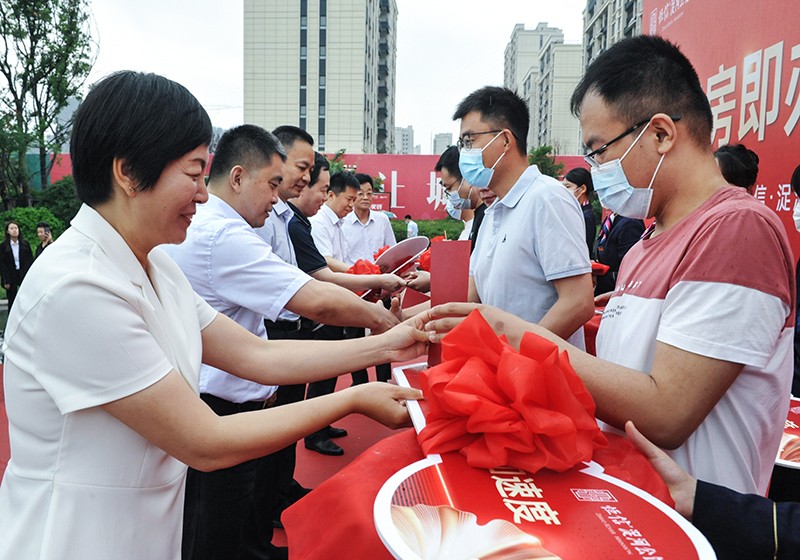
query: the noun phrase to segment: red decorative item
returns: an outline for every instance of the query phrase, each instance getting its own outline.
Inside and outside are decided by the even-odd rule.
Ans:
[[[436,242],[447,241],[446,237],[442,235],[443,236],[436,236],[430,239],[431,244],[432,243]]]
[[[429,411],[426,417],[427,425],[418,436],[424,454],[458,451],[466,456],[468,465],[479,468],[514,467],[534,473],[544,468],[563,472],[581,462],[591,460],[594,449],[608,445],[596,422],[594,401],[571,366],[566,352],[560,352],[555,344],[533,333],[524,334],[519,352],[502,337],[498,337],[479,312],[475,311],[442,340],[442,364],[429,369],[421,375],[421,384]]]
[[[383,253],[387,251],[390,247],[389,245],[382,246],[384,247],[379,248],[377,252],[373,254],[373,260],[377,260]]]
[[[419,256],[417,267],[418,269],[430,272],[431,260],[431,249],[429,248]]]
[[[347,271],[348,274],[381,274],[380,268],[375,264],[365,259],[358,259]]]

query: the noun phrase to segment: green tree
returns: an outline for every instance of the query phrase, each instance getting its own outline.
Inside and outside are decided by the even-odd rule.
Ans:
[[[27,207],[23,208],[16,208],[0,213],[0,220],[5,234],[5,225],[9,220],[13,220],[19,223],[23,238],[29,242],[33,249],[39,242],[36,234],[37,224],[41,222],[46,222],[50,225],[54,239],[64,232],[64,225],[49,209],[42,207]]]
[[[531,148],[528,155],[529,164],[536,165],[541,173],[555,178],[559,178],[563,174],[564,164],[556,162],[552,147],[547,145],[543,145],[536,148]]]
[[[344,157],[345,150],[344,148],[337,151],[332,158],[329,159],[330,169],[331,174],[345,170],[345,166]]]
[[[70,225],[71,221],[77,213],[80,207],[81,203],[76,194],[73,177],[67,176],[39,192],[34,193],[33,198],[34,205],[38,207],[45,207],[51,211],[67,228]]]
[[[30,205],[30,176],[25,157],[29,145],[36,144],[39,157],[39,170],[43,186],[47,186],[47,179],[52,164],[50,154],[62,144],[71,124],[58,117],[71,99],[77,99],[94,62],[94,51],[89,28],[88,0],[1,0],[0,6],[0,107],[9,125],[4,143],[15,147],[15,156],[7,162],[17,168],[10,176],[13,188],[22,194],[24,204]]]

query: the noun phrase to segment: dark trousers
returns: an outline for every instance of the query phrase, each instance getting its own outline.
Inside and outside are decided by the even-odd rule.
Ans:
[[[365,329],[360,327],[344,327],[344,334],[345,338],[350,339],[361,338],[365,336]],[[356,371],[351,373],[352,381],[352,385],[363,384],[369,382],[368,375],[366,368]]]
[[[281,512],[295,500],[291,490],[295,484],[294,479],[296,464],[296,447],[298,443],[294,442],[285,448],[274,453],[275,461],[275,475],[274,484],[276,499],[275,519],[279,517]],[[307,384],[301,384],[285,385],[278,388],[275,406],[279,406],[304,401]],[[299,330],[292,331],[268,326],[267,330],[268,338],[272,340],[286,339],[295,340],[309,340],[314,337],[311,328],[304,327]]]
[[[228,468],[206,473],[189,468],[187,474],[182,551],[182,560],[268,560],[270,556],[269,549],[273,531],[272,522],[275,497],[271,482],[274,478],[275,458],[274,454]],[[264,408],[264,403],[232,403],[208,394],[200,394],[202,398],[218,416],[222,416]]]
[[[313,382],[308,384],[308,388],[306,394],[306,399],[311,399],[320,396],[331,394],[335,391],[337,377],[327,379]],[[345,338],[344,329],[345,328],[325,325],[316,330],[313,337],[317,340],[342,340]],[[329,438],[327,437],[327,427],[306,436],[305,441],[314,442]]]

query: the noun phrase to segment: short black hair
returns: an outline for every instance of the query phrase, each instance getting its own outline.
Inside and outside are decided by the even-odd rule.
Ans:
[[[318,152],[315,152],[314,167],[310,175],[310,181],[308,185],[309,188],[314,186],[317,182],[320,174],[322,170],[330,170],[330,164],[326,157],[322,154]]]
[[[227,176],[234,166],[239,165],[248,170],[261,168],[270,164],[274,156],[279,156],[283,162],[287,159],[284,148],[277,138],[270,132],[256,125],[246,124],[228,130],[220,137],[209,172],[209,180],[212,181],[222,176]]]
[[[283,125],[274,129],[271,133],[276,136],[287,151],[291,149],[294,143],[299,140],[313,146],[314,144],[314,139],[308,132],[298,127],[290,125]]]
[[[526,145],[530,119],[528,106],[520,96],[508,88],[492,86],[486,86],[470,94],[460,102],[453,116],[453,120],[461,119],[471,112],[477,112],[481,114],[481,120],[492,123],[493,128],[506,128],[510,130],[517,141],[518,149],[522,155],[528,154]]]
[[[724,178],[731,184],[748,189],[756,183],[758,172],[759,158],[757,154],[753,151],[740,144],[726,144],[717,149],[714,155]]]
[[[593,184],[591,174],[587,169],[580,167],[572,169],[566,173],[564,179],[578,186],[585,185],[586,187],[586,194],[589,195],[594,192]]]
[[[344,192],[348,188],[353,188],[356,190],[360,190],[360,183],[353,173],[346,171],[338,171],[331,175],[330,185],[328,189],[329,192],[334,192],[337,196]]]
[[[42,228],[50,228],[50,226],[48,222],[46,222],[42,221],[37,224],[37,229],[41,227]]]
[[[359,185],[366,183],[370,183],[370,186],[374,187],[374,183],[373,179],[369,174],[363,173],[356,173],[355,176],[359,183]]]
[[[197,99],[183,86],[157,74],[128,71],[114,73],[94,84],[75,114],[70,143],[72,171],[78,197],[83,202],[90,206],[106,202],[112,195],[112,165],[115,158],[124,159],[126,171],[137,181],[137,190],[147,190],[153,187],[167,165],[200,146],[209,145],[212,137],[212,126],[209,116]]]
[[[405,215],[404,219],[412,219],[410,214],[406,214],[408,215]]]
[[[795,169],[792,175],[790,182],[792,188],[795,193],[800,197],[800,164]]]
[[[676,45],[658,36],[642,35],[621,40],[602,53],[590,65],[571,96],[571,111],[576,117],[580,117],[580,109],[586,95],[593,92],[599,95],[619,119],[631,125],[649,118],[658,113],[680,116],[689,129],[691,136],[700,147],[710,147],[713,119],[709,102],[693,66]]]
[[[444,169],[457,180],[461,179],[462,177],[459,166],[459,152],[457,146],[450,146],[441,155],[434,169],[439,172]]]

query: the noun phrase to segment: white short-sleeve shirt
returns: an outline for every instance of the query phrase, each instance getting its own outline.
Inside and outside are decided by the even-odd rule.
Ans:
[[[362,223],[354,211],[345,216],[342,227],[347,244],[347,254],[351,260],[350,264],[360,259],[374,261],[374,254],[384,246],[393,246],[397,243],[388,217],[382,212],[370,211],[369,217],[366,223]]]
[[[590,273],[591,267],[586,249],[584,218],[576,198],[556,180],[540,173],[535,165],[525,171],[507,194],[487,208],[475,248],[470,261],[470,274],[473,278],[481,301],[512,313],[530,322],[539,322],[559,298],[552,281],[560,279]],[[585,348],[582,326],[568,340],[578,348]]]
[[[271,248],[273,253],[283,261],[297,267],[297,262],[294,249],[288,231],[289,222],[294,215],[294,213],[287,203],[279,199],[272,209],[266,221],[265,225],[255,230],[267,243]],[[284,321],[298,321],[300,316],[284,308],[277,318]]]
[[[320,253],[326,257],[331,257],[346,263],[350,262],[347,252],[347,246],[342,227],[343,219],[340,219],[327,204],[323,204],[317,214],[309,218],[312,228],[311,232],[316,246]]]
[[[161,246],[164,250],[180,267],[196,292],[215,309],[229,317],[252,333],[262,338],[267,338],[263,318],[275,321],[288,302],[311,278],[297,268],[286,263],[274,255],[270,247],[231,206],[215,195],[210,195],[207,203],[199,206],[183,244]],[[236,403],[265,400],[273,394],[276,388],[245,380],[213,367],[203,364],[201,371],[200,391]]]
[[[185,466],[104,411],[100,405],[140,392],[176,369],[196,393],[202,352],[200,333],[218,314],[194,293],[179,268],[157,249],[151,252],[146,273],[122,238],[94,209],[84,205],[57,244],[37,258],[18,294],[5,334],[5,390],[12,455],[0,489],[0,560],[59,560],[67,557],[88,560],[156,558],[180,559]]]

